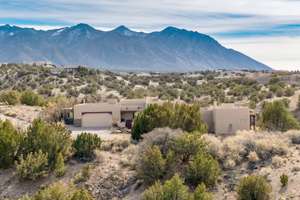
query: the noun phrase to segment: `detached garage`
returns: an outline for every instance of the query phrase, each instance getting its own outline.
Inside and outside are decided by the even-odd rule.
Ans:
[[[112,119],[112,113],[100,113],[102,112],[96,113],[97,112],[93,113],[82,113],[82,127],[87,128],[110,128],[112,125],[113,120]]]

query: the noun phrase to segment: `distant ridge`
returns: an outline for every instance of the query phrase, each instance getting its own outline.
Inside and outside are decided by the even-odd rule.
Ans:
[[[50,62],[57,65],[67,66],[68,65],[82,65],[113,70],[137,71],[179,72],[221,69],[234,70],[246,69],[249,70],[271,70],[271,68],[243,54],[232,49],[228,49],[224,47],[211,37],[207,35],[174,27],[168,27],[161,31],[149,33],[137,32],[131,30],[125,26],[120,26],[113,30],[109,31],[100,31],[87,24],[80,23],[74,26],[45,31],[8,25],[0,26],[0,63],[17,62],[15,63],[34,62]]]

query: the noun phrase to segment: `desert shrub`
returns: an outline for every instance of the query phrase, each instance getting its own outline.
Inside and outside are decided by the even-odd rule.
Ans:
[[[71,155],[72,145],[71,135],[70,131],[60,124],[51,123],[47,123],[40,119],[36,119],[28,129],[25,137],[21,145],[20,154],[22,154],[26,157],[30,152],[37,152],[41,151],[48,154],[48,158],[49,166],[52,170],[54,168],[55,162],[59,154],[61,154],[64,160]]]
[[[295,93],[295,89],[291,87],[287,87],[284,92],[284,95],[288,97],[290,97],[294,95]]]
[[[207,151],[216,159],[222,164],[223,168],[227,169],[231,169],[245,161],[264,161],[269,159],[275,156],[279,156],[286,155],[288,151],[289,138],[289,134],[281,134],[265,132],[257,132],[257,133],[245,131],[238,131],[236,135],[228,137],[222,140],[216,136],[204,134],[202,137],[207,144]]]
[[[196,104],[191,105],[183,104],[175,104],[175,106],[171,108],[172,113],[170,121],[170,127],[174,129],[178,128],[183,130],[184,131],[191,132],[196,131],[202,133],[204,133],[207,129],[207,128],[204,122],[203,122],[200,110],[200,106]]]
[[[77,189],[72,185],[65,184],[60,182],[56,182],[42,189],[35,194],[32,198],[34,200],[93,200],[94,198],[90,195],[88,191],[84,189]]]
[[[3,92],[0,94],[0,102],[3,102],[8,104],[9,105],[15,105],[19,103],[19,100],[20,96],[18,92],[13,90],[9,91]]]
[[[268,138],[270,139],[262,139],[255,141],[255,151],[259,157],[260,159],[265,160],[272,158],[272,156],[277,155],[281,156],[286,154],[288,150],[287,149],[287,144],[286,144],[278,139],[272,138]]]
[[[168,126],[170,122],[169,123],[171,112],[170,114],[170,109],[167,108],[167,106],[160,106],[156,104],[152,104],[154,105],[150,105],[142,112],[138,113],[134,120],[134,123],[132,129],[132,138],[135,139],[140,139],[142,134],[152,131],[155,128],[163,127],[167,127]]]
[[[209,156],[207,152],[205,143],[201,137],[201,134],[193,133],[185,133],[179,130],[163,129],[157,129],[144,136],[143,141],[139,145],[139,150],[138,157],[136,167],[139,173],[141,178],[147,183],[152,183],[158,180],[164,180],[173,177],[175,173],[184,174],[186,166],[195,159],[196,156],[200,153]],[[214,159],[210,157],[212,160]]]
[[[171,142],[171,149],[179,158],[182,162],[186,162],[190,160],[191,157],[195,155],[199,152],[205,152],[206,150],[206,145],[202,139],[201,140],[201,135],[196,133],[190,133],[192,134],[187,133],[175,139]]]
[[[35,200],[27,195],[25,195],[20,198],[17,200]]]
[[[213,195],[209,192],[207,192],[205,184],[201,183],[203,184],[198,185],[194,192],[193,196],[193,200],[213,200]]]
[[[78,183],[87,181],[90,178],[92,167],[91,165],[85,165],[78,174],[75,175],[74,183]]]
[[[3,123],[0,119],[0,168],[6,168],[12,165],[13,164],[16,157],[17,151],[18,151],[21,140],[21,135],[13,126],[9,121],[4,121]]]
[[[165,185],[161,185],[161,183],[157,182],[152,186],[145,191],[142,198],[144,200],[165,200],[169,199],[176,200],[188,200],[190,199],[190,195],[188,189],[188,187],[184,185],[183,181],[181,179],[178,175],[175,175],[172,179],[168,180],[163,184]]]
[[[190,132],[196,131],[202,133],[206,131],[206,125],[202,120],[199,106],[195,104],[194,105],[178,104],[173,105],[169,103],[163,104],[165,105],[160,105],[154,104],[147,107],[144,111],[139,113],[135,118],[132,130],[132,138],[137,140],[142,138],[142,134],[147,133],[151,131],[156,128],[163,127],[169,127],[175,129],[179,128],[185,131]]]
[[[282,101],[275,101],[268,103],[264,103],[262,110],[261,117],[261,124],[262,128],[272,131],[277,131],[275,130],[282,131],[286,131],[290,129],[299,129],[300,127],[299,123],[292,114],[288,111],[286,107]]]
[[[64,159],[61,153],[60,152],[56,158],[54,166],[54,172],[57,177],[60,177],[64,175],[66,171],[65,162],[64,164]]]
[[[48,157],[47,153],[44,153],[41,151],[34,153],[30,153],[24,158],[22,155],[19,159],[19,163],[18,161],[16,166],[18,177],[21,179],[25,179],[34,180],[38,178],[46,175],[48,171]]]
[[[94,199],[89,192],[85,189],[78,189],[80,190],[76,190],[73,195],[71,199],[72,200],[92,200]]]
[[[26,91],[21,94],[20,101],[21,103],[26,105],[33,106],[43,106],[45,103],[45,101],[43,97],[37,94],[32,91],[28,90],[29,91]]]
[[[73,100],[62,96],[60,96],[51,98],[47,101],[47,105],[42,114],[44,119],[49,122],[58,122],[62,121],[62,116],[65,108],[68,108],[73,106],[74,102]],[[70,118],[66,120],[70,120],[70,122],[73,120],[71,116],[70,117]]]
[[[147,149],[147,148],[152,146],[155,145],[159,146],[162,151],[163,154],[166,154],[167,152],[171,147],[172,141],[173,141],[178,138],[184,134],[184,132],[178,129],[174,130],[169,128],[158,128],[148,133],[143,136],[143,140],[139,143],[139,148],[143,154],[143,150]]]
[[[220,174],[220,170],[218,162],[214,159],[211,155],[203,153],[198,153],[198,155],[194,157],[194,158],[189,164],[187,167],[186,174],[185,173],[186,180],[190,185],[196,186],[202,183],[209,187],[214,186]]]
[[[275,156],[273,157],[272,158],[272,165],[274,168],[278,168],[282,166],[284,163],[283,157],[282,159],[280,156]]]
[[[272,189],[270,184],[268,183],[264,177],[260,176],[251,175],[243,178],[240,181],[237,188],[238,199],[241,200],[266,200],[270,199],[270,194]]]
[[[146,190],[143,192],[142,197],[143,200],[163,200],[164,194],[163,187],[160,182],[157,182],[154,184]]]
[[[184,183],[177,173],[175,174],[173,178],[165,182],[163,186],[164,195],[164,199],[184,200],[188,200],[190,197],[190,195],[188,191],[188,187],[184,185]]]
[[[140,160],[138,171],[140,177],[147,183],[152,183],[159,179],[163,177],[166,163],[165,159],[164,159],[158,146],[153,146],[148,148],[142,156]]]
[[[81,160],[88,161],[88,160],[92,160],[95,156],[94,151],[101,146],[101,139],[96,134],[86,133],[81,133],[76,139],[73,144],[73,146],[75,150],[75,156]]]
[[[282,186],[283,187],[287,186],[288,182],[288,175],[284,174],[283,173],[280,177],[280,181]]]

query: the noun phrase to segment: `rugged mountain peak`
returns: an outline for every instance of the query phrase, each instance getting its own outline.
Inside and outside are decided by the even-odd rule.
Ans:
[[[83,23],[80,23],[78,24],[69,28],[72,30],[84,30],[82,31],[88,30],[92,30],[93,31],[97,29],[95,29],[91,26],[87,24]]]
[[[177,28],[172,26],[170,26],[162,30],[162,32],[172,33],[177,32],[186,32],[186,30]]]
[[[117,33],[122,35],[130,37],[131,36],[137,36],[142,35],[142,33],[136,32],[131,30],[125,26],[123,25],[120,26],[112,30],[111,32]]]
[[[0,25],[0,30],[11,31],[17,30],[22,28],[16,26],[12,26],[8,24],[6,24],[1,26]]]

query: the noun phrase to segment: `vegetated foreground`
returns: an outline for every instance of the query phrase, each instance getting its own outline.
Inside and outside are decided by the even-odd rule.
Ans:
[[[0,124],[0,199],[42,200],[47,199],[69,200],[86,199],[141,199],[146,200],[163,199],[198,200],[223,199],[262,200],[286,198],[291,199],[299,199],[300,171],[300,140],[299,121],[296,117],[299,109],[297,74],[283,73],[241,72],[201,72],[193,74],[153,74],[115,73],[92,70],[80,67],[69,71],[46,66],[24,65],[1,65],[1,69]],[[136,115],[130,135],[119,131],[112,133],[112,137],[102,137],[98,135],[83,132],[76,137],[72,137],[71,131],[60,122],[63,109],[83,100],[93,102],[114,97],[108,95],[109,87],[116,96],[131,98],[150,96],[148,92],[161,99],[173,100],[179,97],[186,103],[151,105]],[[206,126],[202,120],[200,109],[215,102],[221,103],[228,102],[229,98],[233,102],[243,102],[258,111],[257,132],[241,132],[225,137],[206,133]],[[71,87],[74,92],[65,92],[64,87]],[[144,83],[143,87],[136,87],[136,81]],[[123,86],[126,93],[120,93]],[[167,85],[173,81],[175,85]]]
[[[299,187],[300,170],[299,166],[300,158],[300,132],[291,130],[287,132],[241,132],[224,138],[209,134],[189,133],[178,130],[166,128],[155,129],[143,135],[143,139],[136,144],[131,143],[130,135],[115,135],[113,140],[101,140],[96,136],[88,134],[82,134],[72,143],[69,137],[68,131],[42,121],[36,121],[26,130],[25,135],[20,144],[24,161],[17,159],[15,168],[13,160],[5,159],[7,166],[0,170],[0,198],[19,199],[22,195],[24,199],[46,199],[46,195],[52,200],[56,195],[58,199],[70,198],[89,199],[156,199],[154,195],[162,195],[166,199],[172,199],[169,195],[179,195],[180,199],[235,199],[240,196],[239,191],[255,189],[251,184],[260,184],[259,192],[268,199],[275,198],[283,198],[296,199],[300,198]],[[44,144],[49,147],[56,144],[49,141],[49,137],[63,141],[63,148],[56,153],[48,148],[39,153]],[[0,129],[1,134],[19,136],[11,126],[2,122]],[[14,158],[13,154],[6,154],[1,148],[1,159],[6,155],[13,155],[5,158]],[[44,157],[46,151],[55,157]],[[18,141],[18,137],[11,137],[10,141]],[[34,154],[26,153],[27,149],[31,149]],[[15,145],[9,145],[9,148],[19,148]],[[242,178],[248,175],[254,175],[247,179]],[[40,141],[34,144],[29,141]],[[5,144],[15,144],[12,142],[8,142]],[[54,132],[59,131],[59,136]],[[61,134],[65,135],[63,140]],[[30,154],[32,158],[28,160]],[[44,166],[43,158],[46,162]],[[68,148],[72,146],[73,150]]]

